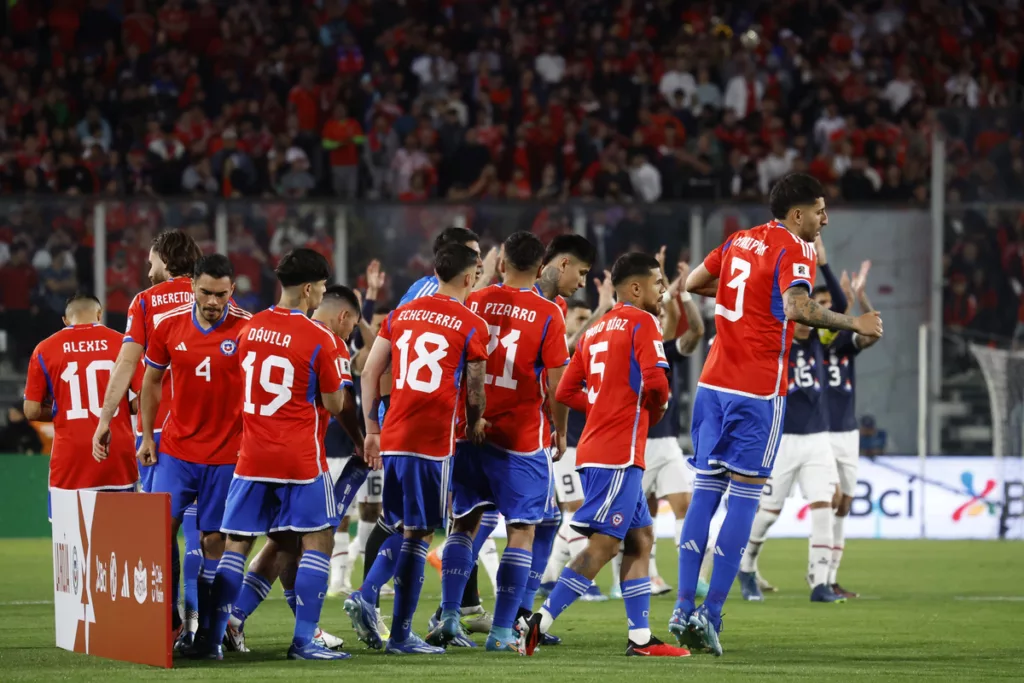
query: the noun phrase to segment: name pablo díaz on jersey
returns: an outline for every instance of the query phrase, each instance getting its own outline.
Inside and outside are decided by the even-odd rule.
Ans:
[[[613,332],[616,331],[623,331],[628,329],[629,321],[624,318],[615,317],[605,321],[601,321],[586,331],[585,336],[588,338],[605,330]]]
[[[278,331],[270,330],[260,327],[254,327],[249,329],[247,336],[248,341],[262,342],[283,347],[289,347],[293,336],[289,334],[284,334]]]
[[[769,247],[761,241],[751,236],[743,236],[733,241],[733,246],[745,250],[754,251],[759,256],[763,256]]]
[[[419,309],[417,310],[401,310],[398,314],[398,321],[421,321],[449,328],[458,331],[461,329],[463,323],[458,317],[442,314],[432,311]]]
[[[82,341],[70,342],[64,342],[62,346],[64,353],[87,353],[91,352],[104,351],[108,350],[108,344],[106,339],[99,340]]]
[[[485,304],[483,315],[505,316],[515,320],[530,322],[534,322],[537,317],[536,311],[531,309],[504,303],[496,303],[493,302]],[[471,302],[471,311],[477,312],[478,302]]]
[[[169,292],[171,293],[152,295],[152,306],[161,306],[171,304],[182,304],[191,303],[195,300],[192,292]]]

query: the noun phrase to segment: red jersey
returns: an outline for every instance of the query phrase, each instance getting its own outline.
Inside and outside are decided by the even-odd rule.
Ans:
[[[584,334],[558,387],[556,399],[577,411],[586,413],[586,425],[577,447],[576,460],[578,467],[624,468],[632,466],[645,467],[644,454],[649,423],[649,410],[659,410],[669,399],[669,385],[665,370],[669,369],[663,346],[663,335],[659,322],[653,315],[630,304],[618,303]]]
[[[39,343],[31,357],[24,396],[26,400],[43,403],[47,396],[52,396],[54,433],[51,453],[49,487],[72,490],[123,487],[131,485],[139,479],[127,396],[122,398],[110,424],[109,456],[102,462],[96,462],[91,456],[91,440],[98,424],[103,400],[121,343],[121,334],[96,322],[95,324],[68,326]]]
[[[123,341],[136,343],[147,349],[150,336],[153,330],[153,320],[156,315],[166,313],[183,305],[193,303],[194,297],[191,281],[188,277],[175,277],[151,287],[136,295],[129,308],[126,329]],[[164,378],[161,403],[157,411],[155,424],[158,430],[166,421],[171,402],[171,380],[173,369]],[[136,433],[141,435],[141,423]]]
[[[487,327],[484,321],[455,299],[437,293],[414,300],[392,312],[381,327],[379,336],[391,342],[393,384],[389,407],[380,439],[382,455],[405,455],[437,460],[446,458],[454,452],[458,409],[466,362],[487,360]]]
[[[521,455],[532,455],[543,449],[551,438],[544,413],[547,396],[547,370],[565,366],[569,360],[564,317],[558,305],[538,294],[534,288],[520,290],[497,284],[472,293],[465,304],[485,321],[488,331],[485,417],[491,424],[487,434],[488,441],[502,450]]]
[[[242,420],[243,379],[237,356],[239,336],[251,317],[248,312],[229,304],[219,322],[207,330],[202,329],[196,319],[196,306],[186,304],[166,313],[156,315],[145,357],[146,364],[161,370],[173,368],[174,376],[171,383],[170,412],[164,424],[159,450],[186,462],[211,465],[233,464],[237,461],[241,438]]]
[[[336,346],[335,362],[341,378],[341,384],[344,388],[354,386],[351,374],[351,358],[348,347],[347,342],[339,336],[333,333],[328,326],[318,321],[314,321],[319,326],[331,334],[334,339]],[[320,412],[319,437],[320,443],[324,441],[329,422],[332,416],[322,405],[317,405]]]
[[[699,386],[756,398],[770,399],[787,393],[786,371],[793,334],[793,322],[785,319],[783,293],[792,286],[803,286],[812,291],[816,273],[816,254],[813,245],[797,237],[776,220],[757,227],[734,233],[727,242],[710,253],[704,260],[704,267],[714,276],[720,278],[716,296],[716,336],[701,373]]]
[[[321,394],[338,392],[342,384],[334,334],[307,318],[304,312],[275,307],[254,315],[242,331],[238,344],[238,354],[244,375],[244,394],[241,449],[234,475],[247,479],[280,483],[311,483],[328,470],[321,437],[322,405]]]
[[[543,413],[543,417],[545,421],[543,441],[544,448],[550,448],[552,444],[551,433],[553,430],[553,422],[550,415],[550,406],[545,402]],[[557,293],[552,301],[558,307],[562,314],[563,318],[563,322],[568,313],[568,306],[566,300]],[[539,285],[535,285],[534,289],[540,296],[544,296]],[[543,386],[547,388],[547,379],[546,372],[541,380]]]

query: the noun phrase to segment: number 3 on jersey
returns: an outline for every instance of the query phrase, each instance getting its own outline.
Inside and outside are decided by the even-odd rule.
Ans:
[[[716,304],[716,315],[720,315],[730,322],[737,322],[743,315],[743,307],[746,282],[751,272],[751,264],[746,260],[733,256],[730,265],[730,275],[734,276],[725,284],[728,288],[736,290],[735,307],[730,309],[721,304]]]

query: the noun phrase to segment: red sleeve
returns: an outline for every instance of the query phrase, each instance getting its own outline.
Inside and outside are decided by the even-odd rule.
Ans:
[[[330,344],[325,344],[321,352],[317,353],[314,360],[314,371],[318,379],[320,393],[330,394],[339,390],[342,385],[342,378],[339,369],[336,347],[333,340],[329,340]]]
[[[43,403],[50,393],[50,385],[45,363],[42,357],[40,347],[37,346],[31,357],[27,375],[24,396],[25,400]]]
[[[145,316],[142,301],[142,293],[136,295],[131,304],[128,313],[127,324],[124,337],[122,342],[133,342],[141,345],[145,347],[147,343],[145,325]]]
[[[670,369],[665,354],[660,325],[652,316],[644,316],[639,323],[633,337],[634,353],[641,370],[645,390],[644,403],[648,409],[658,408],[666,403],[669,397],[669,385],[666,371]]]
[[[725,249],[726,245],[723,244],[710,252],[704,260],[703,264],[708,271],[715,277],[719,277],[720,275],[722,260],[722,255]]]
[[[586,350],[582,345],[578,347],[560,381],[556,391],[555,398],[558,402],[568,406],[579,413],[586,414],[589,406],[584,385],[586,374],[585,362]]]
[[[168,324],[164,324],[156,327],[146,347],[145,360],[146,365],[161,370],[166,370],[170,363],[169,350],[166,343]]]
[[[816,256],[812,246],[806,243],[795,243],[786,247],[779,262],[778,275],[779,292],[784,292],[788,289],[795,286],[804,286],[812,292],[816,276]]]
[[[483,321],[478,321],[473,326],[466,341],[466,358],[467,362],[480,361],[486,361],[488,356],[487,349],[487,345],[488,335]]]
[[[394,311],[391,311],[378,331],[378,336],[389,341],[392,341],[392,330]]]
[[[565,366],[570,361],[566,339],[566,330],[564,320],[559,316],[552,316],[551,320],[546,329],[541,352],[541,358],[545,368],[551,369]]]

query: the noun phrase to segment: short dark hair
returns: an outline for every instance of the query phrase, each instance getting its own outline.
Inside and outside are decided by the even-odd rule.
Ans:
[[[193,271],[192,277],[196,280],[203,275],[207,275],[215,279],[226,277],[234,281],[234,270],[231,261],[223,254],[216,253],[202,256],[196,261]]]
[[[330,275],[330,267],[325,257],[315,250],[307,248],[295,248],[284,255],[275,270],[276,276],[283,287],[292,287],[327,280]]]
[[[93,295],[85,292],[77,291],[66,300],[65,309],[75,304],[83,302],[91,302],[98,306],[102,306],[102,305],[99,299]]]
[[[542,264],[546,265],[560,255],[567,254],[586,264],[590,265],[594,263],[596,255],[595,247],[584,237],[573,234],[557,235],[549,244],[544,254]]]
[[[812,297],[817,295],[821,293],[826,293],[831,294],[831,291],[827,285],[817,285],[812,291]]]
[[[465,228],[452,226],[445,229],[435,237],[433,244],[433,253],[437,254],[442,247],[448,244],[453,244],[466,245],[470,242],[480,242],[479,236],[472,231]]]
[[[793,207],[811,205],[815,204],[817,199],[825,196],[824,189],[819,181],[812,176],[802,173],[790,173],[778,181],[771,189],[769,201],[770,211],[775,219],[784,219]]]
[[[182,230],[168,230],[161,233],[154,238],[151,249],[159,256],[166,266],[168,272],[173,276],[188,276],[193,272],[196,262],[202,255],[202,251],[192,237]]]
[[[660,270],[660,264],[654,256],[641,252],[630,252],[619,257],[615,262],[611,270],[612,284],[617,287],[630,278],[650,275],[652,270]]]
[[[352,289],[343,285],[332,285],[326,289],[324,296],[324,301],[333,300],[342,302],[349,306],[358,314],[361,312],[358,298]]]
[[[540,264],[545,252],[545,248],[541,240],[531,233],[526,231],[518,231],[509,236],[504,243],[504,258],[516,271],[525,272],[536,269]]]
[[[480,256],[474,250],[463,244],[450,243],[445,245],[435,254],[434,265],[435,272],[441,282],[448,283],[470,268],[475,268]]]

